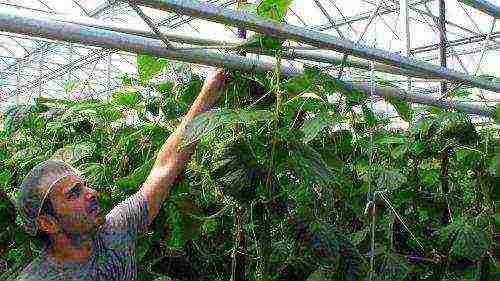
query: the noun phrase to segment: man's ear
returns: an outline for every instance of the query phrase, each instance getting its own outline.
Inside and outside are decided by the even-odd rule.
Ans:
[[[59,232],[59,227],[57,221],[51,216],[44,215],[40,215],[36,219],[40,229],[41,230],[43,231],[51,234]]]

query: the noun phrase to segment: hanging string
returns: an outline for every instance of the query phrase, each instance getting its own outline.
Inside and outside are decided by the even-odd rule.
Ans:
[[[365,210],[365,214],[368,214],[369,211],[371,211],[371,238],[370,261],[370,269],[369,280],[371,281],[373,280],[374,268],[375,244],[375,222],[376,218],[375,211],[375,195],[372,191],[371,182],[373,177],[371,169],[369,172],[370,173],[368,185],[367,204]],[[373,103],[374,81],[374,62],[370,60],[370,110],[374,111],[373,110]],[[370,127],[369,138],[370,136],[369,147],[369,167],[373,167],[372,163],[373,161],[373,133]]]
[[[370,269],[369,280],[372,281],[374,276],[375,250],[375,232],[376,214],[375,193],[373,193],[371,188],[373,176],[373,172],[369,170],[370,175],[369,178],[369,188],[368,195],[370,199],[367,204],[368,210],[371,206],[371,234],[370,265]],[[369,98],[370,108],[371,112],[374,112],[374,98],[373,100],[375,85],[374,72],[375,67],[373,59],[370,63],[370,100]],[[373,134],[373,128],[369,127],[369,164],[370,170],[373,166],[373,153],[374,149]],[[377,23],[375,20],[374,25],[374,46],[376,49],[377,43]]]

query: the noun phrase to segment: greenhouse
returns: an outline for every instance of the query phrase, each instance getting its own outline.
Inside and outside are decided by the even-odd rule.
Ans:
[[[0,0],[0,280],[15,280],[300,280],[309,281],[332,280],[498,280],[500,264],[499,239],[500,85],[500,0],[7,0]]]

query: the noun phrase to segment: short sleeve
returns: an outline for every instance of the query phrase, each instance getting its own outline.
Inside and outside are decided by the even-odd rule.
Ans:
[[[147,199],[139,192],[137,192],[126,199],[113,208],[106,217],[106,224],[114,230],[114,231],[127,232],[135,237],[138,234],[146,230],[149,223],[148,220],[149,212]]]

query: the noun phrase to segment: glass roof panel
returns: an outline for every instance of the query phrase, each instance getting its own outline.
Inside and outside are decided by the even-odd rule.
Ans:
[[[119,82],[118,78],[124,73],[136,74],[135,55],[122,52],[110,54],[108,50],[87,46],[0,32],[0,95],[16,97],[17,101],[29,101],[31,97],[41,93],[57,96],[64,92],[63,85],[66,80],[77,80],[83,82],[77,91],[83,95],[87,92],[91,94],[108,93],[107,85],[116,86]],[[393,52],[406,51],[405,41],[402,34],[398,8],[399,0],[352,0],[348,1],[320,0],[325,12],[311,0],[294,0],[290,10],[287,14],[287,23],[321,31],[336,36],[340,36],[336,29],[332,27],[330,19],[336,24],[345,38],[354,41],[359,40],[361,34],[366,30],[361,43]],[[487,74],[500,76],[498,65],[500,57],[500,28],[497,24],[492,30],[493,18],[455,0],[446,1],[446,36],[449,43],[447,58],[448,68],[471,74]],[[8,9],[26,14],[34,13],[45,16],[51,16],[47,13],[65,15],[88,23],[87,15],[105,22],[151,32],[149,27],[127,3],[118,2],[111,4],[106,0],[0,0],[0,9],[4,11]],[[439,12],[438,1],[410,0],[409,16],[410,44],[413,57],[439,65],[439,60],[437,16]],[[153,9],[141,7],[141,10],[160,26],[161,31],[174,32],[194,37],[232,41],[236,39],[236,28]],[[418,80],[414,81],[415,89],[434,93],[438,85],[435,81]],[[362,79],[367,82],[368,73],[364,70],[350,68],[345,70],[347,79]],[[234,9],[236,0],[205,0],[208,2]],[[380,73],[380,77],[392,79],[401,85],[405,85],[405,77]],[[374,13],[381,2],[376,18],[367,26],[368,20]],[[485,97],[496,98],[494,93],[481,91]],[[487,0],[493,3],[500,6],[500,0]],[[206,67],[196,66],[197,71],[205,71]],[[491,32],[490,40],[483,40],[486,35]],[[180,46],[190,46],[186,44],[176,44]],[[304,45],[293,43],[293,46]],[[302,61],[294,63],[300,65]]]

